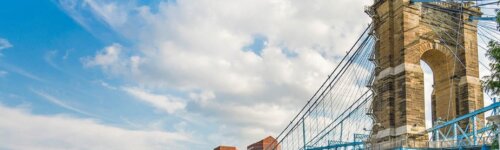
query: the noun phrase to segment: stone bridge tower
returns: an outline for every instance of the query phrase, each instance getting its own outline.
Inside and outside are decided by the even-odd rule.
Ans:
[[[432,105],[433,121],[440,117],[446,121],[465,114],[483,107],[483,95],[480,85],[478,65],[477,28],[477,22],[468,20],[470,16],[480,16],[480,10],[453,4],[434,4],[412,3],[408,0],[376,0],[367,13],[373,18],[374,34],[378,39],[375,50],[375,61],[378,65],[373,88],[376,94],[372,106],[375,122],[370,141],[374,149],[385,149],[396,146],[411,147],[420,147],[428,140],[428,136],[424,133],[425,127],[424,82],[423,72],[420,65],[421,60],[427,63],[433,71],[434,77]],[[481,116],[479,120],[485,120]]]

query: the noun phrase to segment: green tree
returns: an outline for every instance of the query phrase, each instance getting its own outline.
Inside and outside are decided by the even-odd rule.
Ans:
[[[496,18],[497,24],[500,24],[500,11],[497,11],[497,12],[496,16],[497,14]]]
[[[485,76],[483,82],[483,86],[486,92],[490,93],[494,95],[500,95],[500,43],[497,41],[490,41],[488,44],[488,50],[486,56],[490,59],[491,63],[490,62],[491,73],[489,76]]]
[[[500,44],[498,41],[490,40],[488,44],[487,56],[490,60],[491,62],[489,65],[491,69],[491,73],[489,76],[485,76],[483,79],[482,84],[485,91],[491,94],[496,95],[500,95]],[[500,25],[500,11],[497,11],[496,21],[498,25],[499,23]]]
[[[499,95],[500,93],[500,43],[497,41],[491,40],[488,44],[488,50],[486,55],[491,61],[490,66],[491,70],[491,75],[489,76],[485,76],[483,82],[482,80],[483,87],[486,91],[494,95]],[[491,146],[492,149],[496,149],[498,148],[500,143],[498,143],[498,133],[495,137]],[[497,11],[496,18],[497,26],[500,25],[500,11]],[[498,130],[498,126],[494,125],[492,131],[494,131]],[[500,28],[497,28],[498,31]]]

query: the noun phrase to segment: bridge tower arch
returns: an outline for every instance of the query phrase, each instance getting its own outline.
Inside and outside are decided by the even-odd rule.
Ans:
[[[377,65],[373,87],[375,95],[372,105],[373,114],[375,121],[370,141],[373,147],[388,148],[396,146],[411,147],[417,147],[425,145],[428,138],[424,131],[425,127],[424,82],[423,72],[420,66],[420,60],[426,62],[432,70],[434,75],[434,92],[432,109],[434,122],[437,118],[450,119],[463,115],[483,107],[483,95],[480,84],[479,75],[477,37],[477,21],[469,21],[469,16],[480,16],[480,10],[475,8],[469,8],[451,4],[432,4],[412,3],[408,0],[375,0],[369,11],[373,21],[374,33],[378,40],[375,46],[375,60]],[[454,12],[449,10],[456,10],[460,7],[461,13]],[[482,116],[478,120],[485,120]]]

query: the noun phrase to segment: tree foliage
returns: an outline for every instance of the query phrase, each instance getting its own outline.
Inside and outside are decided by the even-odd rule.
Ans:
[[[491,63],[489,64],[491,73],[489,76],[485,76],[483,82],[482,80],[483,87],[485,90],[487,92],[494,95],[500,95],[500,43],[497,41],[491,40],[488,44],[487,57],[490,59]],[[500,23],[500,11],[498,11],[497,14],[497,18],[496,20],[499,25]]]
[[[486,56],[490,59],[491,63],[490,62],[491,74],[488,76],[484,76],[483,87],[485,88],[486,92],[488,92],[495,95],[500,95],[500,43],[496,41],[490,41],[488,44],[488,50]]]
[[[500,10],[499,12],[498,10],[496,16],[497,14],[496,19],[497,24],[500,24]]]

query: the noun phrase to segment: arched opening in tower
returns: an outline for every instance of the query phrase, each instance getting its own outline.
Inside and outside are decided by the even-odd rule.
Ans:
[[[426,128],[430,128],[437,122],[444,122],[456,117],[458,113],[457,112],[456,93],[455,85],[459,82],[459,78],[456,77],[455,68],[461,66],[457,66],[451,54],[446,54],[450,52],[448,51],[434,49],[432,49],[424,52],[421,57],[420,64],[422,68],[424,83],[421,83],[424,89],[423,91],[425,104],[425,120]]]
[[[432,98],[434,90],[434,86],[433,88],[434,82],[433,74],[432,70],[428,64],[421,60],[420,63],[420,65],[423,71],[424,75],[424,90],[425,110],[425,126],[427,129],[432,127],[433,126],[432,121],[433,121],[432,114]]]

